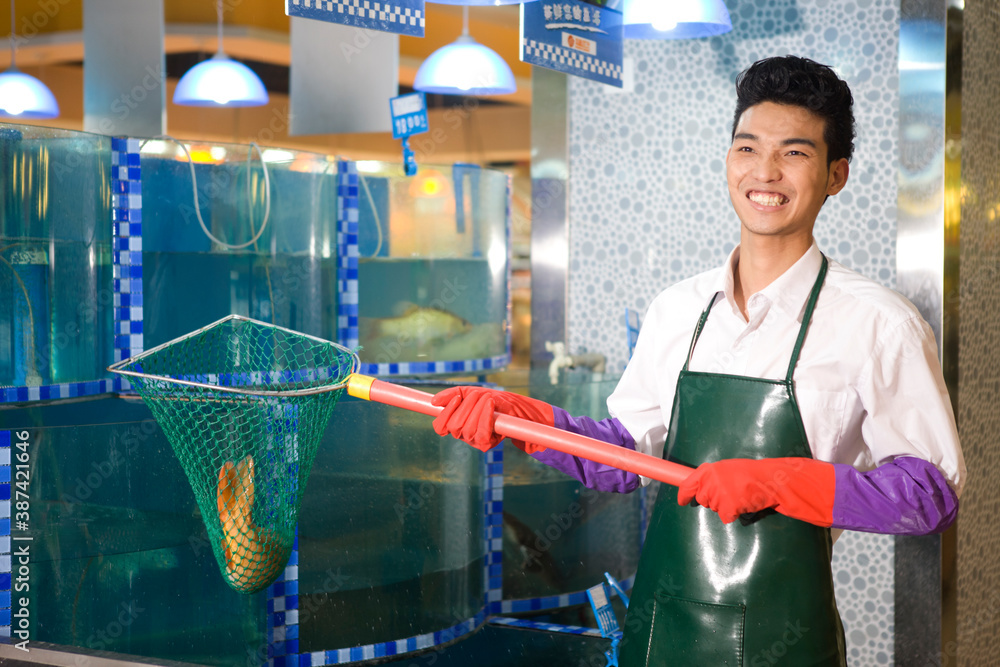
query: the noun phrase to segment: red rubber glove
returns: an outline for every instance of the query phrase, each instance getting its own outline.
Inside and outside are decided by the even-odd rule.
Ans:
[[[743,514],[748,514],[771,508],[784,515],[824,527],[832,526],[836,483],[834,464],[801,457],[754,459],[728,459],[700,465],[678,488],[678,505],[686,505],[695,499],[699,505],[716,511],[724,523],[731,523]]]
[[[459,386],[447,389],[432,397],[432,404],[445,408],[434,420],[433,429],[440,435],[451,435],[484,452],[496,446],[504,437],[494,431],[496,412],[551,426],[555,423],[552,406],[542,401],[508,392],[476,386]],[[512,443],[529,454],[546,450],[541,446],[512,439]]]

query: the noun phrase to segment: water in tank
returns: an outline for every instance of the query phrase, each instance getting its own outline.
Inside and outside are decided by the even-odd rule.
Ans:
[[[198,144],[159,139],[141,141],[144,289],[147,299],[143,320],[146,350],[234,313],[330,340],[336,339],[337,202],[336,163],[319,154],[238,144]]]
[[[0,124],[0,332],[0,387],[33,387],[91,380],[105,376],[104,367],[110,363],[113,313],[110,190],[110,139],[102,136],[37,127]]]
[[[363,364],[408,364],[419,373],[435,372],[427,363],[491,359],[509,354],[508,215],[508,179],[503,173],[470,165],[422,166],[414,177],[405,176],[400,165],[367,161],[358,163],[358,341]],[[469,370],[468,366],[458,365],[447,370]]]

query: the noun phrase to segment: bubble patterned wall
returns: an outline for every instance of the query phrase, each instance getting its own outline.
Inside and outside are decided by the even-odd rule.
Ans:
[[[568,343],[574,353],[585,350],[606,354],[609,368],[621,370],[627,361],[625,307],[644,312],[654,297],[669,285],[722,264],[739,239],[739,224],[727,195],[724,157],[729,146],[737,74],[752,62],[773,55],[798,54],[832,66],[853,88],[858,135],[847,188],[824,206],[815,229],[816,242],[826,255],[890,287],[895,287],[899,100],[898,71],[899,0],[727,0],[734,30],[716,38],[692,40],[626,40],[625,55],[634,65],[634,88],[621,92],[606,85],[570,78],[570,195],[569,212]],[[893,538],[845,533],[835,546],[834,573],[839,604],[845,623],[851,664],[880,665],[893,663]]]

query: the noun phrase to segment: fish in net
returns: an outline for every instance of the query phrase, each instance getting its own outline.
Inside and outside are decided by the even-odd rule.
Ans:
[[[253,593],[268,587],[284,570],[294,543],[301,498],[321,436],[351,374],[359,367],[355,352],[331,342],[233,314],[199,330],[108,367],[127,378],[133,389],[142,397],[166,435],[192,487],[217,562],[230,587],[242,593]]]

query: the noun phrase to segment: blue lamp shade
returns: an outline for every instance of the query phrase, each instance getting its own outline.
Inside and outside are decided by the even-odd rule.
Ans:
[[[59,113],[59,108],[56,100],[52,93],[41,81],[34,77],[13,68],[0,74],[0,116],[21,119],[48,119],[57,117]]]
[[[175,104],[190,106],[231,107],[260,106],[267,103],[269,98],[264,85],[254,72],[244,65],[229,58],[220,52],[210,59],[196,65],[187,71],[179,81],[174,93],[173,100]]]
[[[497,53],[466,35],[462,35],[454,42],[435,51],[421,64],[414,81],[414,89],[423,92],[456,95],[477,95],[481,96],[509,94],[516,91],[516,83],[511,69]]]
[[[634,39],[683,39],[716,36],[732,30],[731,20],[723,0],[686,0],[674,2],[666,2],[662,0],[626,0],[623,13],[624,37]]]

